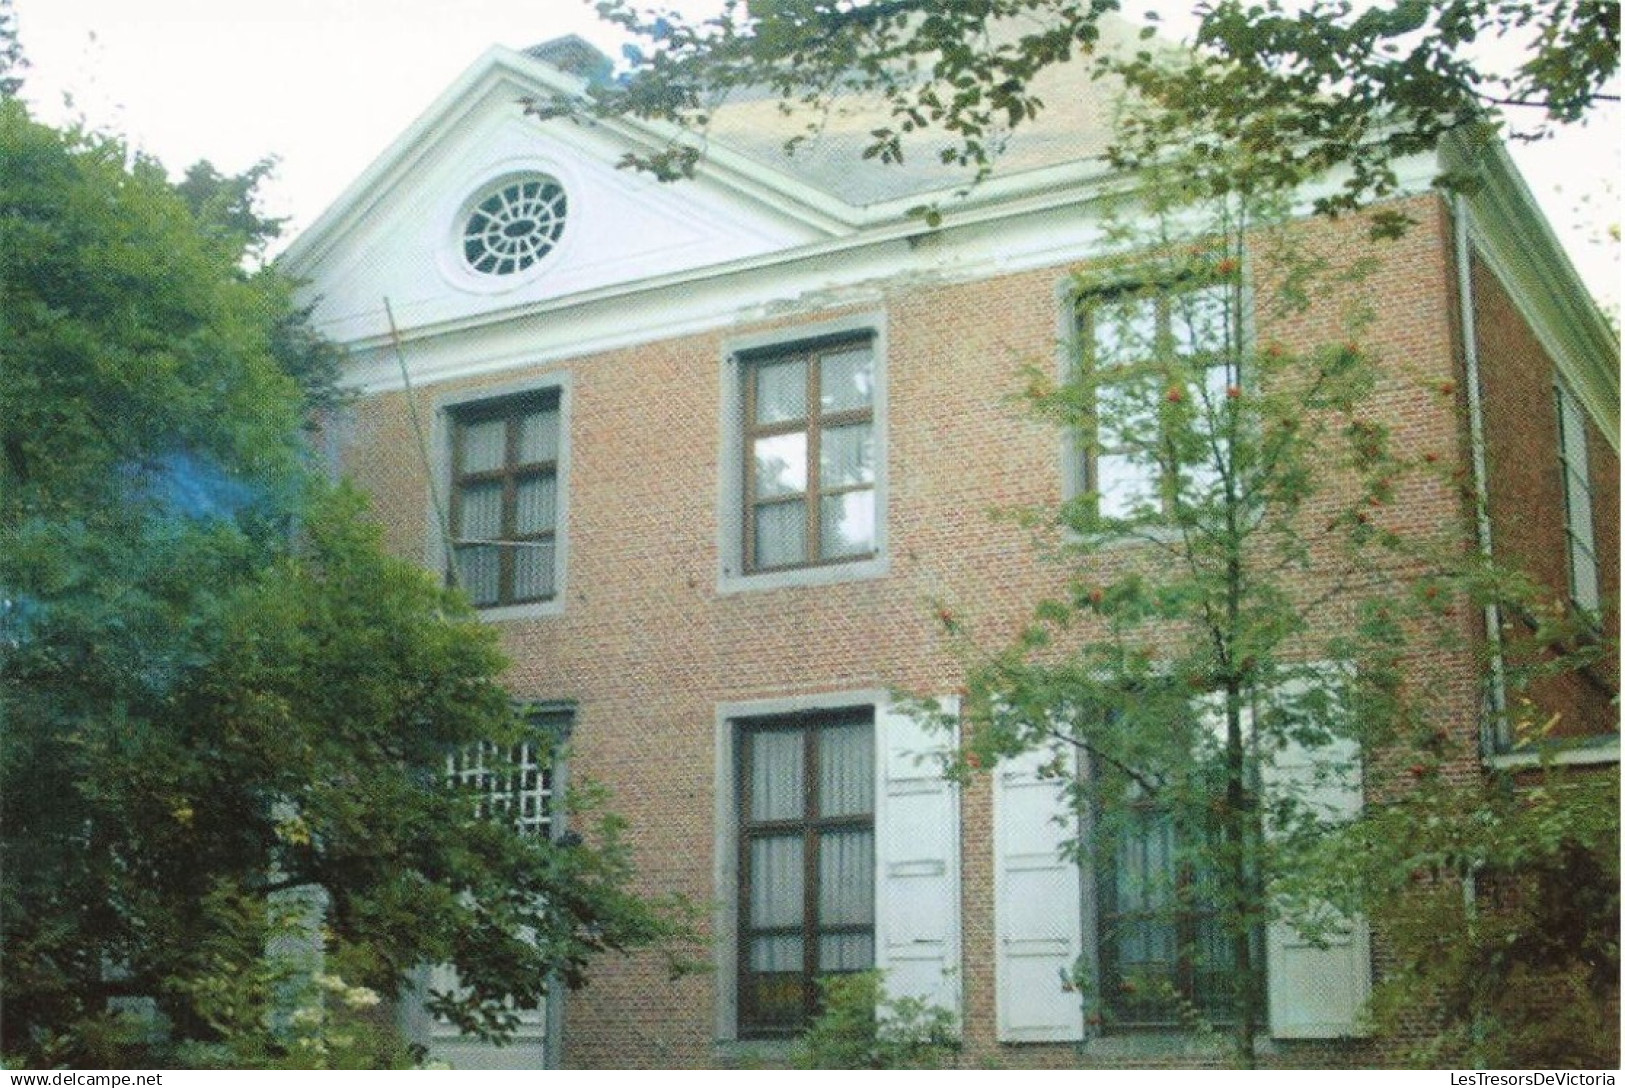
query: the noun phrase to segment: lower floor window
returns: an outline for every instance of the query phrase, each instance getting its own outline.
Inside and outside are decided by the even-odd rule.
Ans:
[[[738,771],[740,902],[739,1027],[744,1037],[786,1035],[802,1030],[816,1011],[819,976],[872,969],[875,962],[874,720],[872,710],[865,708],[754,720],[740,723]]]
[[[1102,821],[1109,839],[1097,855],[1101,1002],[1109,1024],[1116,1027],[1190,1027],[1193,1023],[1224,1024],[1234,1020],[1235,957],[1232,936],[1222,921],[1214,886],[1211,853],[1205,830],[1181,826],[1166,807],[1136,801]]]
[[[446,761],[446,782],[469,802],[477,818],[509,825],[526,837],[554,840],[563,832],[564,769],[561,749],[571,733],[573,718],[571,711],[528,706],[521,711],[528,729],[516,743],[504,744],[482,741],[448,754]],[[444,964],[429,968],[426,989],[430,993],[457,993],[461,988],[456,969]],[[546,1014],[541,1005],[517,1009],[520,1033],[533,1034],[541,1030]],[[458,1038],[459,1029],[445,1018],[436,1016],[431,1029],[436,1039]]]

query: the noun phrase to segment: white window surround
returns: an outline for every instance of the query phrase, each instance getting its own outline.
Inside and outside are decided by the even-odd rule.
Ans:
[[[537,618],[562,614],[566,605],[569,550],[572,376],[568,371],[552,371],[526,381],[445,394],[435,400],[431,441],[431,469],[433,473],[433,496],[429,504],[424,564],[439,577],[444,577],[449,560],[447,536],[451,529],[452,447],[455,415],[458,411],[517,396],[556,391],[558,396],[559,446],[556,464],[556,514],[553,579],[554,595],[549,600],[481,608],[476,612],[483,621],[501,621]]]
[[[873,709],[877,783],[873,819],[875,842],[875,957],[890,994],[918,996],[960,1014],[960,965],[959,790],[942,778],[939,759],[953,744],[951,739],[927,733],[893,706],[889,691],[873,689],[718,704],[715,719],[715,826],[713,947],[717,993],[715,1031],[718,1042],[772,1046],[771,1041],[739,1040],[738,1015],[739,882],[736,771],[740,722],[812,712],[861,708]]]
[[[869,312],[831,320],[736,337],[726,342],[722,356],[720,474],[718,490],[718,593],[724,593],[829,584],[883,577],[890,569],[887,534],[888,478],[886,322],[884,313]],[[875,362],[872,413],[875,472],[874,494],[875,552],[870,558],[751,573],[745,572],[744,390],[743,379],[746,358],[776,348],[792,349],[815,341],[868,335]]]

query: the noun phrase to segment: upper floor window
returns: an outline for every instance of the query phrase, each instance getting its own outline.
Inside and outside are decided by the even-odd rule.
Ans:
[[[743,568],[748,574],[870,559],[877,554],[876,362],[872,339],[862,336],[752,354],[741,359],[743,409]]]
[[[556,596],[561,420],[559,389],[555,388],[456,409],[452,414],[452,480],[450,517],[456,579],[477,607],[488,607],[550,601]]]
[[[1600,610],[1599,574],[1594,534],[1592,491],[1588,464],[1585,415],[1575,396],[1560,384],[1556,389],[1559,431],[1559,458],[1563,480],[1565,519],[1571,599],[1580,608],[1593,612]]]
[[[1218,480],[1217,459],[1222,456],[1226,399],[1241,381],[1237,367],[1238,287],[1231,282],[1173,286],[1132,286],[1088,294],[1078,300],[1077,322],[1082,373],[1094,393],[1083,457],[1083,487],[1098,496],[1100,516],[1112,518],[1170,514],[1180,494],[1200,494]]]

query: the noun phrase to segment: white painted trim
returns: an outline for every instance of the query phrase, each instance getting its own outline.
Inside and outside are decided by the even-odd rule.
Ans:
[[[1586,766],[1617,765],[1620,761],[1620,738],[1616,735],[1611,737],[1593,738],[1564,745],[1557,741],[1542,749],[1522,749],[1489,756],[1485,762],[1491,768],[1503,770],[1535,769],[1546,765],[1561,766]]]
[[[1465,195],[1474,247],[1501,284],[1613,450],[1620,450],[1620,414],[1619,343],[1541,212],[1502,144],[1497,140],[1468,132],[1449,136],[1440,147],[1441,165],[1472,176],[1478,184]]]

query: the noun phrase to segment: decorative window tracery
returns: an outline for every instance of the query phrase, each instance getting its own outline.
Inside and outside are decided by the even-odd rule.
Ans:
[[[506,276],[527,270],[548,255],[558,244],[567,223],[568,201],[561,183],[545,175],[529,175],[500,182],[474,204],[462,227],[462,255],[468,268],[481,275]]]

